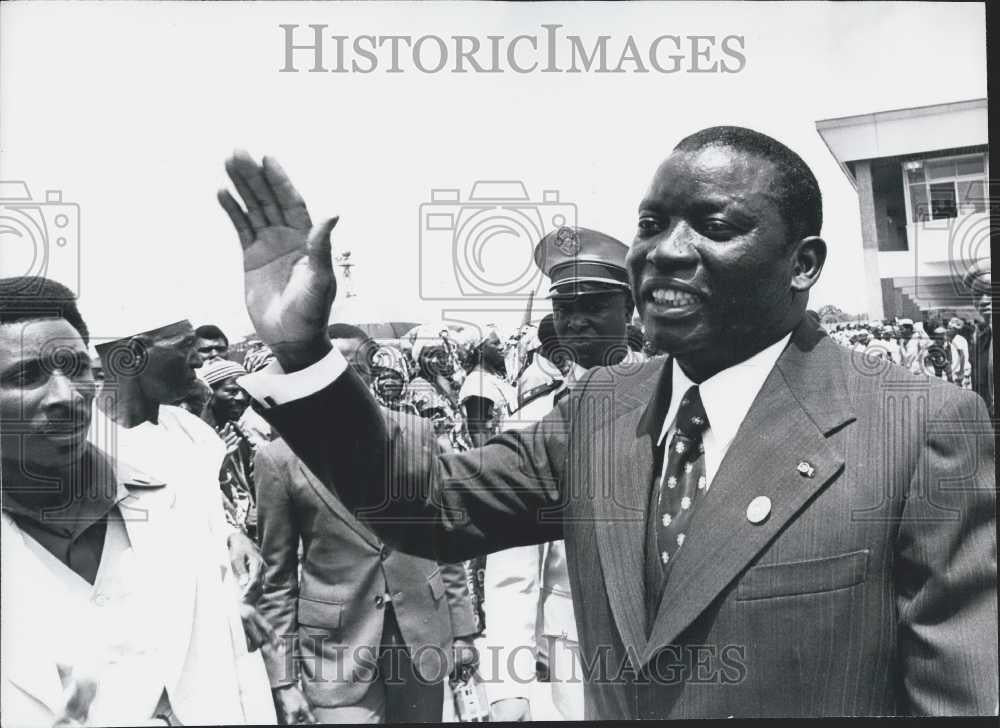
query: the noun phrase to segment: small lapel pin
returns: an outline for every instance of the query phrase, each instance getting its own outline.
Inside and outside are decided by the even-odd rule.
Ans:
[[[758,496],[751,501],[747,508],[747,518],[751,523],[758,524],[767,519],[771,510],[772,504],[770,499],[765,496]]]
[[[797,471],[802,475],[806,477],[810,478],[814,477],[815,472],[815,468],[811,464],[806,461],[800,461],[797,466]]]

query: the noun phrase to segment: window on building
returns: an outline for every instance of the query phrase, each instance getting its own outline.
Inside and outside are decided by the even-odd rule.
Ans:
[[[987,159],[985,153],[903,162],[904,180],[908,190],[908,216],[911,222],[915,222],[951,218],[967,214],[986,211],[987,201]]]

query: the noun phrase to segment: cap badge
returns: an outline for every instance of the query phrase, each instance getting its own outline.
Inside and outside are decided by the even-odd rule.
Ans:
[[[576,256],[580,249],[581,245],[576,231],[573,228],[566,226],[559,228],[556,234],[555,246],[567,256]]]

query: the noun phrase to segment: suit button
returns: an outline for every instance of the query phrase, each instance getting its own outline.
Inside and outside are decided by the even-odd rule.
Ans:
[[[380,594],[375,596],[374,601],[376,608],[382,608],[384,604],[384,597]]]
[[[389,558],[390,550],[387,546],[383,546],[380,550],[380,557],[383,562]]]

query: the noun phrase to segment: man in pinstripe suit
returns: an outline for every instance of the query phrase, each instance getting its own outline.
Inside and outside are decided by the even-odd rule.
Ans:
[[[250,314],[262,339],[279,344],[273,369],[241,379],[266,416],[326,484],[356,482],[358,488],[336,490],[342,501],[401,549],[448,560],[519,545],[565,538],[585,678],[587,719],[995,713],[997,706],[997,608],[994,436],[985,405],[977,395],[837,347],[806,314],[809,290],[819,278],[828,250],[820,234],[821,200],[815,177],[799,156],[769,136],[738,127],[712,127],[683,139],[659,168],[640,207],[638,230],[628,257],[632,286],[647,334],[667,354],[626,373],[597,367],[537,426],[495,437],[479,451],[436,457],[431,437],[388,424],[359,380],[324,342],[313,322],[324,319],[336,288],[328,255],[334,219],[312,230],[304,204],[276,163],[238,154],[227,165],[247,210],[226,193],[221,199],[243,242]]]

